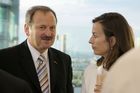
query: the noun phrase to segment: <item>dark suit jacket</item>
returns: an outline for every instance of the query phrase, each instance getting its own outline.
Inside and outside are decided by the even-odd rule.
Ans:
[[[0,70],[0,93],[32,93],[30,88],[29,87],[29,86],[25,81],[13,76],[14,75],[11,75],[8,73],[4,71]]]
[[[2,69],[18,77],[23,79],[29,83],[33,91],[33,93],[41,93],[41,90],[37,75],[36,71],[31,54],[27,45],[27,41],[24,41],[24,42],[16,46],[9,48],[0,50],[0,69]],[[57,50],[53,48],[49,48],[48,51],[49,58],[50,74],[50,79],[51,93],[73,93],[72,80],[72,73],[71,60],[70,56]]]

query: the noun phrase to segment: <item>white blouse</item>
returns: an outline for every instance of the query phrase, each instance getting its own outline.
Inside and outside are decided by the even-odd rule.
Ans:
[[[90,63],[87,68],[86,68],[84,72],[82,86],[81,93],[94,93],[94,86],[96,82],[97,71],[97,67],[95,63]]]
[[[104,69],[103,70],[103,66],[101,66],[97,67],[96,64],[93,63],[89,64],[89,65],[85,70],[83,77],[83,79],[81,93],[94,93],[95,84],[98,82],[101,82],[100,78],[99,81],[96,81],[97,77],[98,74],[99,78],[101,76],[102,77],[103,76],[104,77],[105,76],[107,71]]]

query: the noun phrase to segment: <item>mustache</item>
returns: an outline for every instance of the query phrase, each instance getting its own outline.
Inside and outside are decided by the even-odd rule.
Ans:
[[[44,36],[40,38],[43,40],[51,40],[55,37],[49,36]]]

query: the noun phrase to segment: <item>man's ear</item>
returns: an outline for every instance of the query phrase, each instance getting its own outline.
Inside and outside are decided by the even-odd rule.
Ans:
[[[112,47],[116,44],[116,40],[115,36],[111,36],[109,39],[111,49],[112,48],[114,48]]]
[[[30,30],[29,25],[25,24],[24,24],[24,30],[27,36],[29,36],[29,28]]]

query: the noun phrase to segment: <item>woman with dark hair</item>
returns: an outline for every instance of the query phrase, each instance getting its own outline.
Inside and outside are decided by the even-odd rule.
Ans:
[[[85,69],[89,71],[85,71],[83,82],[82,88],[82,93],[100,93],[102,86],[103,81],[107,71],[108,71],[118,58],[123,55],[123,54],[129,50],[134,47],[134,45],[133,34],[132,29],[126,20],[121,14],[114,12],[108,12],[110,13],[105,13],[95,18],[92,22],[93,22],[92,35],[89,41],[90,45],[91,43],[92,48],[94,51],[95,55],[98,55],[102,57],[97,60],[97,67],[98,65],[97,72],[97,76],[95,82],[95,84],[91,85],[94,87],[91,89],[85,89],[88,88],[86,84],[88,82],[92,82],[89,77],[90,77],[91,72],[93,72],[92,69],[87,67],[87,69]],[[91,90],[92,92],[88,91]],[[86,79],[88,78],[88,80],[86,80]],[[84,83],[85,79],[86,81]]]

